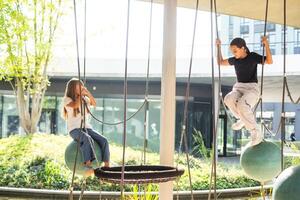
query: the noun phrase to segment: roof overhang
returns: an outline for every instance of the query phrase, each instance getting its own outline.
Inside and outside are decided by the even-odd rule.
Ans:
[[[266,0],[216,0],[217,10],[218,13],[227,15],[248,18],[258,20],[264,20],[266,4]],[[283,24],[284,20],[284,0],[269,0],[268,18],[268,22],[279,24]],[[289,26],[296,27],[300,28],[300,0],[287,0],[287,25]],[[196,6],[196,0],[177,0],[177,6],[182,7],[194,9]],[[199,0],[199,9],[203,11],[210,11],[210,0]],[[159,3],[163,4],[164,0],[154,0],[154,3]],[[143,0],[146,1],[151,1],[149,0]]]

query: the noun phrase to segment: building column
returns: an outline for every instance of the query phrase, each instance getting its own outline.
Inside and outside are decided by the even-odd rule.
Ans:
[[[164,0],[164,17],[163,40],[163,49],[162,68],[161,91],[161,100],[160,125],[160,164],[163,165],[173,166],[174,162],[175,131],[175,127],[176,101],[175,96],[176,98],[176,16],[177,0]],[[159,200],[173,200],[173,182],[167,182],[159,185]]]

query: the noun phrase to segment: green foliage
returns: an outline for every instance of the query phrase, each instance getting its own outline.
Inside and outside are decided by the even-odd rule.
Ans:
[[[50,159],[37,157],[32,160],[28,163],[17,165],[11,167],[0,165],[0,177],[1,175],[0,184],[2,186],[25,187],[32,188],[39,188],[56,189],[60,188],[67,189],[68,182],[67,178],[65,174],[66,170],[62,169],[61,168],[60,164]]]
[[[209,157],[210,156],[210,152],[206,147],[204,143],[203,137],[201,131],[199,131],[195,129],[194,128],[193,134],[193,136],[192,134],[194,140],[193,145],[193,155],[197,156],[198,158],[198,156],[202,158],[206,158],[205,159]]]
[[[58,136],[50,134],[35,134],[24,137],[18,136],[13,136],[4,139],[0,139],[0,186],[23,187],[27,188],[64,189],[68,189],[70,184],[72,172],[67,169],[64,162],[64,151],[66,147],[71,140],[70,136]],[[257,186],[259,183],[246,177],[238,165],[219,163],[217,167],[217,187],[221,189],[230,188]],[[206,159],[201,160],[192,156],[190,158],[193,187],[194,190],[208,189],[209,185],[211,165],[210,161]],[[179,155],[178,167],[186,169],[184,175],[178,180],[178,184],[174,182],[175,189],[184,190],[189,190],[188,177],[185,155]],[[141,151],[126,147],[126,164],[140,164]],[[121,164],[122,147],[114,144],[110,144],[112,165]],[[99,180],[94,177],[87,178],[87,190],[92,190],[97,191],[100,189]],[[120,185],[101,183],[101,190],[110,191],[120,191]],[[147,160],[149,164],[159,164],[159,154],[155,153],[147,153]],[[150,195],[150,191],[157,191],[157,185],[153,184],[146,187],[146,199],[156,199],[156,195]],[[82,178],[75,175],[74,190],[80,190]],[[125,191],[137,191],[137,186],[125,185]],[[176,154],[173,158],[177,158]],[[133,200],[136,197],[132,196]]]
[[[291,152],[295,152],[295,155],[293,156],[285,156],[284,158],[284,162],[285,168],[287,168],[291,166],[293,166],[300,165],[300,157],[298,155],[300,149],[299,144],[299,142],[290,142],[288,145],[288,147],[293,151]],[[279,143],[278,145],[280,145]]]
[[[143,185],[134,185],[133,188],[133,192],[134,194],[127,197],[126,198],[126,199],[131,200],[158,200],[158,198],[159,198],[157,194],[152,194],[153,191],[158,191],[158,189],[157,185],[149,184],[145,186]]]
[[[2,52],[0,70],[1,73],[0,80],[7,80],[20,79],[25,90],[28,87],[43,83],[47,80],[44,71],[47,66],[51,52],[52,44],[54,35],[57,25],[59,16],[61,16],[61,0],[52,1],[46,0],[37,1],[33,0],[21,0],[17,1],[9,0],[0,0],[0,43]],[[34,88],[39,93],[39,88],[31,87],[32,93]]]
[[[40,117],[42,108],[43,97],[49,83],[47,75],[47,70],[48,64],[51,58],[51,51],[55,33],[57,28],[58,20],[62,14],[62,0],[10,0],[0,0],[0,80],[8,81],[11,85],[17,97],[19,115],[22,127],[27,134],[36,132],[36,127]],[[31,104],[31,109],[27,106]]]

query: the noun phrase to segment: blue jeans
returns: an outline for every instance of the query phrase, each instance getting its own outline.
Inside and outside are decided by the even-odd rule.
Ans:
[[[109,144],[106,138],[94,130],[89,128],[84,130],[81,132],[80,128],[79,128],[71,130],[70,132],[70,136],[76,141],[80,141],[80,149],[83,155],[84,161],[84,162],[91,161],[95,160],[95,156],[91,145],[92,145],[94,141],[99,145],[102,155],[102,161],[105,162],[109,162],[110,158]]]

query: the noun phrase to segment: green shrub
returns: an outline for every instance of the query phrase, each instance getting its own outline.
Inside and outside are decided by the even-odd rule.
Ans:
[[[152,184],[149,184],[145,186],[144,185],[138,186],[140,185],[134,185],[132,189],[134,194],[126,197],[125,199],[132,200],[158,200],[158,195],[155,195],[151,194],[151,192],[158,191],[158,187],[157,186]],[[139,195],[139,193],[140,192],[143,194]],[[145,193],[145,194],[143,193],[144,191]]]
[[[29,188],[36,188],[64,190],[68,189],[70,185],[72,172],[65,167],[64,158],[64,150],[72,138],[64,136],[58,136],[47,134],[34,134],[26,137],[14,136],[4,139],[0,139],[0,186],[22,187]],[[230,188],[248,187],[258,185],[259,183],[246,177],[242,172],[241,168],[237,165],[220,163],[217,167],[217,187],[221,189]],[[211,161],[207,159],[200,159],[190,156],[190,163],[192,176],[193,190],[209,189],[209,185],[211,165]],[[186,161],[186,157],[182,153],[177,161],[178,155],[174,155],[175,160],[179,168],[184,168],[186,173],[178,180],[178,184],[174,182],[175,189],[184,190],[189,190],[189,185]],[[94,177],[88,177],[86,189],[97,191],[101,190],[110,191],[120,191],[120,185],[99,183],[98,179]],[[126,147],[126,165],[135,165],[140,164],[141,151]],[[111,160],[120,166],[122,159],[122,146],[110,143],[111,155]],[[159,154],[155,153],[147,153],[147,160],[149,164],[159,164]],[[75,175],[74,190],[80,190],[82,178]],[[125,191],[133,191],[137,189],[131,185],[125,185]],[[157,190],[157,185],[153,184],[151,190]],[[206,151],[200,146],[202,153]]]
[[[198,157],[206,159],[206,158],[210,157],[210,152],[206,147],[204,143],[203,137],[201,131],[194,129],[193,133],[192,135],[194,140],[193,143],[193,151],[192,149],[193,155],[194,155]]]

